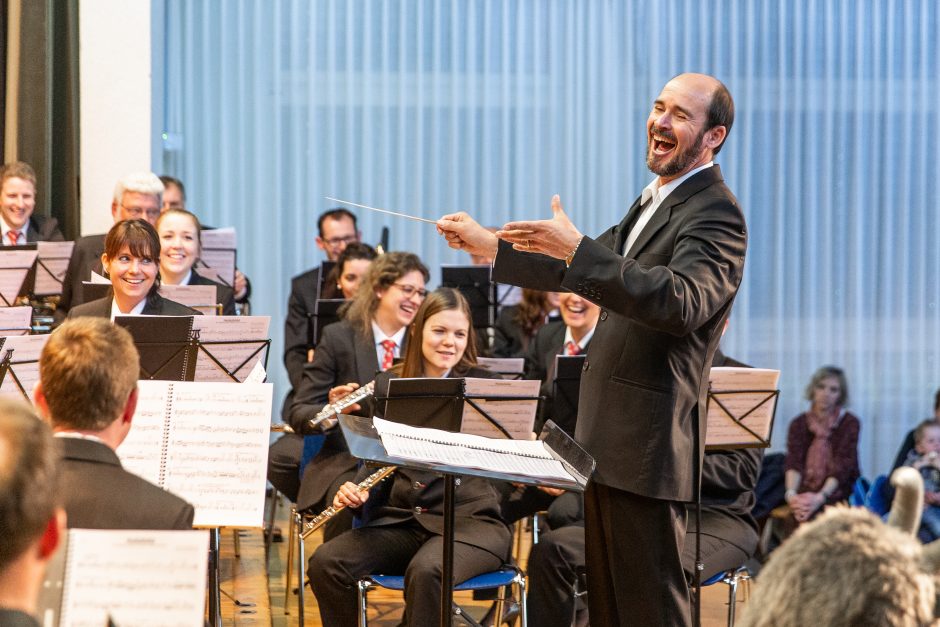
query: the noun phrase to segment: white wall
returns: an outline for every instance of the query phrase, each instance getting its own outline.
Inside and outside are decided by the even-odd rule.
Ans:
[[[79,4],[80,90],[81,234],[101,233],[108,230],[113,222],[109,211],[115,182],[127,173],[151,169],[151,0],[82,0]]]

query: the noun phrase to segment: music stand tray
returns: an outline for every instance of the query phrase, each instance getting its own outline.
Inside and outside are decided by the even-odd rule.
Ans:
[[[441,286],[454,288],[462,293],[470,305],[473,327],[477,329],[490,327],[495,324],[496,314],[496,289],[492,279],[492,268],[489,264],[479,265],[453,266],[447,264],[441,267],[442,277]]]

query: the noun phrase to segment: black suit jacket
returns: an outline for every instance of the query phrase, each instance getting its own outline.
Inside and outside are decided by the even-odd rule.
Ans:
[[[372,494],[366,505],[366,526],[378,526],[391,525],[414,519],[424,528],[434,534],[443,535],[444,518],[443,514],[444,482],[440,475],[401,467]],[[510,532],[500,516],[499,495],[490,480],[464,475],[455,489],[455,540],[484,549],[505,560],[510,546]],[[483,368],[474,367],[465,373],[453,373],[453,376],[485,378],[500,378],[499,374]],[[396,377],[388,371],[376,376],[376,389],[387,389],[389,379]],[[361,482],[376,469],[362,466],[354,482]],[[372,413],[382,416],[382,408],[372,406]]]
[[[539,412],[536,425],[536,432],[540,431],[545,422],[549,419],[553,420],[568,433],[574,433],[574,424],[563,424],[554,414],[554,394],[553,385],[555,361],[556,356],[564,353],[564,341],[566,326],[562,319],[548,323],[539,329],[529,346],[526,356],[526,362],[525,379],[541,379]]]
[[[50,216],[43,216],[31,215],[26,232],[27,243],[31,243],[43,241],[64,241],[64,236],[58,227],[58,223],[56,219]]]
[[[158,294],[148,297],[148,302],[142,311],[142,315],[188,316],[197,315],[202,315],[202,313],[179,303],[164,298]],[[73,307],[68,314],[69,318],[88,316],[111,318],[112,296],[109,296]]]
[[[104,249],[105,233],[82,237],[76,240],[63,282],[63,293],[56,310],[58,315],[64,317],[73,306],[81,304],[85,301],[83,297],[83,281],[88,281],[92,271],[104,274],[101,258]]]
[[[588,352],[582,379],[576,438],[597,461],[593,481],[644,496],[670,500],[691,501],[692,489],[693,459],[693,421],[704,414],[710,364],[742,276],[747,239],[744,217],[716,165],[689,177],[661,204],[626,258],[621,253],[631,223],[641,207],[638,198],[622,222],[595,239],[584,237],[569,269],[562,261],[516,251],[502,241],[494,267],[494,280],[536,289],[573,291],[603,308]],[[704,419],[699,432],[704,437]]]
[[[323,336],[314,355],[314,360],[303,367],[301,384],[292,391],[293,399],[288,416],[288,421],[296,433],[303,435],[314,433],[307,427],[307,423],[327,404],[329,391],[332,387],[352,382],[362,385],[375,379],[380,368],[372,335],[364,336],[348,321],[341,321],[324,327]],[[338,426],[326,432],[326,440],[320,452],[304,469],[297,500],[298,508],[304,509],[312,506],[324,498],[332,482],[340,475],[355,469],[357,460],[349,454],[344,438]]]
[[[60,487],[60,493],[65,500],[68,527],[98,529],[191,529],[194,515],[194,507],[180,498],[123,469],[115,452],[104,443],[74,438],[57,438],[62,456]]]
[[[222,315],[236,315],[235,301],[232,288],[213,281],[195,272],[191,272],[187,285],[212,285],[216,287],[217,298],[216,302],[223,305]]]
[[[307,354],[310,343],[308,314],[314,313],[320,270],[319,266],[292,278],[287,317],[285,321],[284,338],[285,347],[284,356],[284,362],[292,386],[295,390],[300,386],[304,367],[307,362]]]

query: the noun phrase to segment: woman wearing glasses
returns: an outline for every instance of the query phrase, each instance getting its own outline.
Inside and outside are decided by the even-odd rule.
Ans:
[[[406,347],[406,326],[413,320],[426,294],[425,284],[429,277],[429,271],[415,254],[400,252],[393,252],[378,257],[372,262],[342,321],[326,326],[317,346],[313,361],[305,365],[300,385],[293,391],[294,397],[289,413],[289,422],[296,433],[303,435],[318,433],[307,425],[328,402],[334,401],[375,378],[377,373],[389,369]],[[319,511],[342,484],[355,476],[357,461],[349,453],[339,427],[333,427],[326,432],[326,439],[320,452],[304,469],[296,499],[298,509]],[[333,518],[323,529],[326,540],[351,527],[352,515],[347,513]],[[271,467],[268,475],[288,476],[291,470]],[[283,486],[285,495],[291,496],[290,486]]]
[[[103,268],[109,275],[112,287],[112,293],[103,298],[76,306],[69,311],[69,317],[92,316],[113,318],[117,315],[172,315],[181,316],[200,315],[198,311],[162,297],[158,293],[160,283],[159,276],[160,242],[156,231],[150,223],[141,219],[121,220],[113,226],[105,238],[105,250],[101,257]]]

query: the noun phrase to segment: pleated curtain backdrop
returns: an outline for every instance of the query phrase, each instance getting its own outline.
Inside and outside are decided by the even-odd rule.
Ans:
[[[321,261],[314,244],[317,214],[331,206],[326,195],[433,218],[456,209],[469,211],[486,224],[550,216],[550,196],[557,192],[577,226],[592,235],[617,222],[651,176],[644,166],[645,121],[652,101],[668,78],[682,71],[710,72],[725,81],[737,101],[737,119],[718,160],[749,221],[750,245],[744,281],[723,346],[726,353],[752,365],[782,369],[774,448],[784,448],[787,422],[807,405],[801,394],[813,370],[824,363],[844,366],[850,382],[850,408],[862,418],[861,456],[864,473],[886,472],[905,431],[931,413],[933,393],[940,385],[938,368],[940,255],[938,214],[940,77],[938,2],[920,1],[694,0],[651,1],[365,0],[221,0],[197,2],[166,0],[163,38],[165,93],[155,94],[165,118],[163,170],[187,182],[191,206],[207,223],[238,227],[241,267],[252,278],[254,313],[271,315],[274,341],[269,370],[282,395],[286,391],[281,330],[291,276]],[[391,248],[416,251],[433,269],[432,285],[440,281],[439,264],[466,261],[466,256],[447,248],[428,225],[358,211],[365,241],[377,242],[382,225],[391,228]]]

